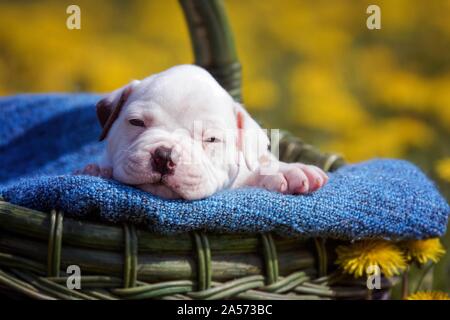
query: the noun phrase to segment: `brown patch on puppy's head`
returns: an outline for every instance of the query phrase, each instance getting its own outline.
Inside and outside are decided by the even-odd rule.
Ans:
[[[132,92],[132,87],[130,86],[123,89],[117,102],[117,98],[111,101],[107,98],[105,98],[99,101],[96,106],[96,110],[97,116],[101,125],[103,129],[98,141],[102,141],[106,138],[109,131],[114,122],[118,117],[125,103]]]

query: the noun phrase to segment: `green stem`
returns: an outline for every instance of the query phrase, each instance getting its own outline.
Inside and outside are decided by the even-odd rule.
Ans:
[[[409,294],[409,274],[410,266],[408,265],[402,276],[402,298],[403,300],[407,299],[407,298]]]
[[[425,278],[428,273],[432,268],[433,267],[433,263],[429,263],[424,269],[419,280],[415,289],[414,292],[415,293],[419,291],[422,285]]]

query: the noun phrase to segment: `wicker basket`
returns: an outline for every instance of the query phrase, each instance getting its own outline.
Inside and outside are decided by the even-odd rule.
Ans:
[[[241,234],[237,235],[193,233],[170,237],[153,234],[129,224],[121,226],[64,218],[62,212],[42,213],[0,201],[0,292],[8,297],[23,296],[39,299],[217,299],[346,299],[385,298],[396,279],[383,279],[382,290],[369,291],[364,280],[358,280],[342,275],[333,264],[336,241],[320,239],[283,238],[265,234]],[[180,0],[189,28],[197,64],[209,70],[236,100],[241,100],[241,69],[237,57],[222,2],[218,0]],[[285,161],[299,161],[315,164],[327,170],[334,170],[343,164],[342,158],[334,155],[323,154],[298,139],[285,135],[281,138],[280,157]],[[81,290],[70,290],[66,285],[70,278],[66,268],[71,265],[79,266],[81,271]]]

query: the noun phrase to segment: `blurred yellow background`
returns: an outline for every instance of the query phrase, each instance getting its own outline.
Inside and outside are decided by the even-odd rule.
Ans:
[[[321,0],[226,0],[226,6],[235,37],[238,53],[243,66],[243,99],[249,110],[269,128],[284,128],[327,151],[342,153],[350,161],[359,161],[375,157],[407,158],[417,164],[437,181],[442,192],[450,199],[450,0],[394,0],[375,1],[355,0],[327,1]],[[112,90],[134,79],[139,79],[174,65],[193,61],[187,29],[180,6],[176,0],[157,1],[143,0],[122,1],[114,0],[81,1],[21,0],[10,1],[0,0],[0,96],[23,92],[86,91],[102,92]],[[370,3],[381,7],[382,30],[368,30],[366,26],[366,9]],[[81,7],[81,30],[67,30],[66,25],[66,7],[75,3]],[[438,288],[449,288],[449,256],[437,267]]]

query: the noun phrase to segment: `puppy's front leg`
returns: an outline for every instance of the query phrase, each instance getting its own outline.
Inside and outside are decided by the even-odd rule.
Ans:
[[[76,175],[85,175],[101,177],[107,179],[113,178],[112,177],[112,168],[108,167],[101,167],[97,164],[96,163],[92,163],[85,166],[83,169],[77,170],[73,173]]]
[[[263,168],[259,168],[250,175],[244,184],[248,186],[262,187],[268,190],[279,192],[286,194],[306,194],[317,190],[321,187],[328,181],[328,177],[324,171],[317,167],[312,165],[307,165],[300,163],[291,163],[279,162],[275,164],[279,168],[274,172],[264,172]]]

